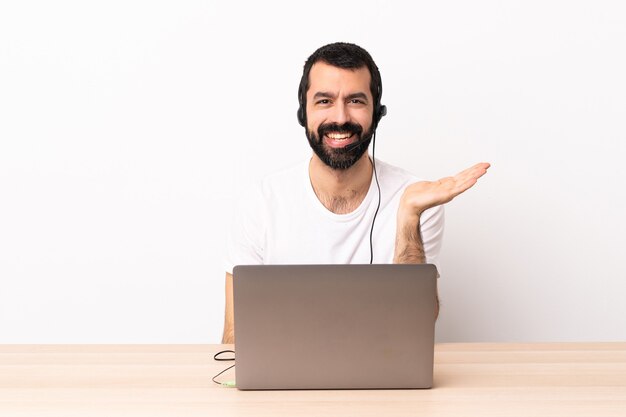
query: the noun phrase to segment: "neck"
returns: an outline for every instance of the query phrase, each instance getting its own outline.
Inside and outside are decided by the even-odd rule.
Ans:
[[[365,197],[370,186],[372,175],[372,164],[366,152],[351,168],[344,170],[336,170],[329,167],[325,164],[314,154],[309,165],[309,174],[312,187],[321,203],[330,211],[337,214],[345,214],[353,211],[358,207]]]

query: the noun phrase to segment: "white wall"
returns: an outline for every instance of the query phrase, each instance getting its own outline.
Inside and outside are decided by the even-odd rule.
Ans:
[[[310,151],[295,116],[297,87],[304,59],[320,45],[340,40],[358,43],[370,51],[381,69],[388,114],[379,127],[377,156],[433,180],[485,159],[494,165],[476,188],[449,204],[440,283],[443,308],[437,331],[440,341],[537,341],[626,340],[626,267],[620,255],[626,247],[626,169],[624,165],[626,133],[626,6],[620,1],[561,1],[387,2],[359,1],[275,2],[150,1],[86,2],[2,2],[0,13],[0,343],[46,343],[217,342],[221,334],[223,303],[222,245],[232,202],[243,183],[307,156]]]

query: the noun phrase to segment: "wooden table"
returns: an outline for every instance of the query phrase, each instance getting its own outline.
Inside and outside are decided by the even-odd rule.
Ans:
[[[230,362],[213,362],[213,353],[228,346],[220,345],[0,345],[0,417],[38,416],[258,416],[491,416],[521,416],[528,417],[551,416],[626,416],[626,343],[573,343],[569,344],[437,344],[435,356],[435,387],[429,390],[296,391],[243,391],[214,384],[210,379]],[[234,373],[229,372],[224,379],[234,379]]]

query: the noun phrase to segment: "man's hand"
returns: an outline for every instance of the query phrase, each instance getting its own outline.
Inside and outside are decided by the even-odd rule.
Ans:
[[[424,181],[411,184],[405,190],[398,207],[396,241],[394,259],[394,263],[425,263],[426,261],[420,230],[420,216],[425,210],[448,202],[474,185],[481,176],[485,174],[491,164],[485,163],[480,163],[459,173],[453,177],[448,177],[432,182]]]
[[[452,177],[446,177],[434,182],[424,181],[411,184],[405,190],[400,202],[399,213],[399,217],[419,217],[423,211],[436,206],[447,203],[457,196],[473,186],[481,176],[485,174],[490,166],[490,163],[479,163],[465,170]]]

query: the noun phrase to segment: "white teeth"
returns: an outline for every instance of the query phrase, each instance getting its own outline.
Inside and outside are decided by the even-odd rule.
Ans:
[[[350,133],[328,133],[327,136],[332,139],[339,140],[344,140],[348,138],[353,135]]]

